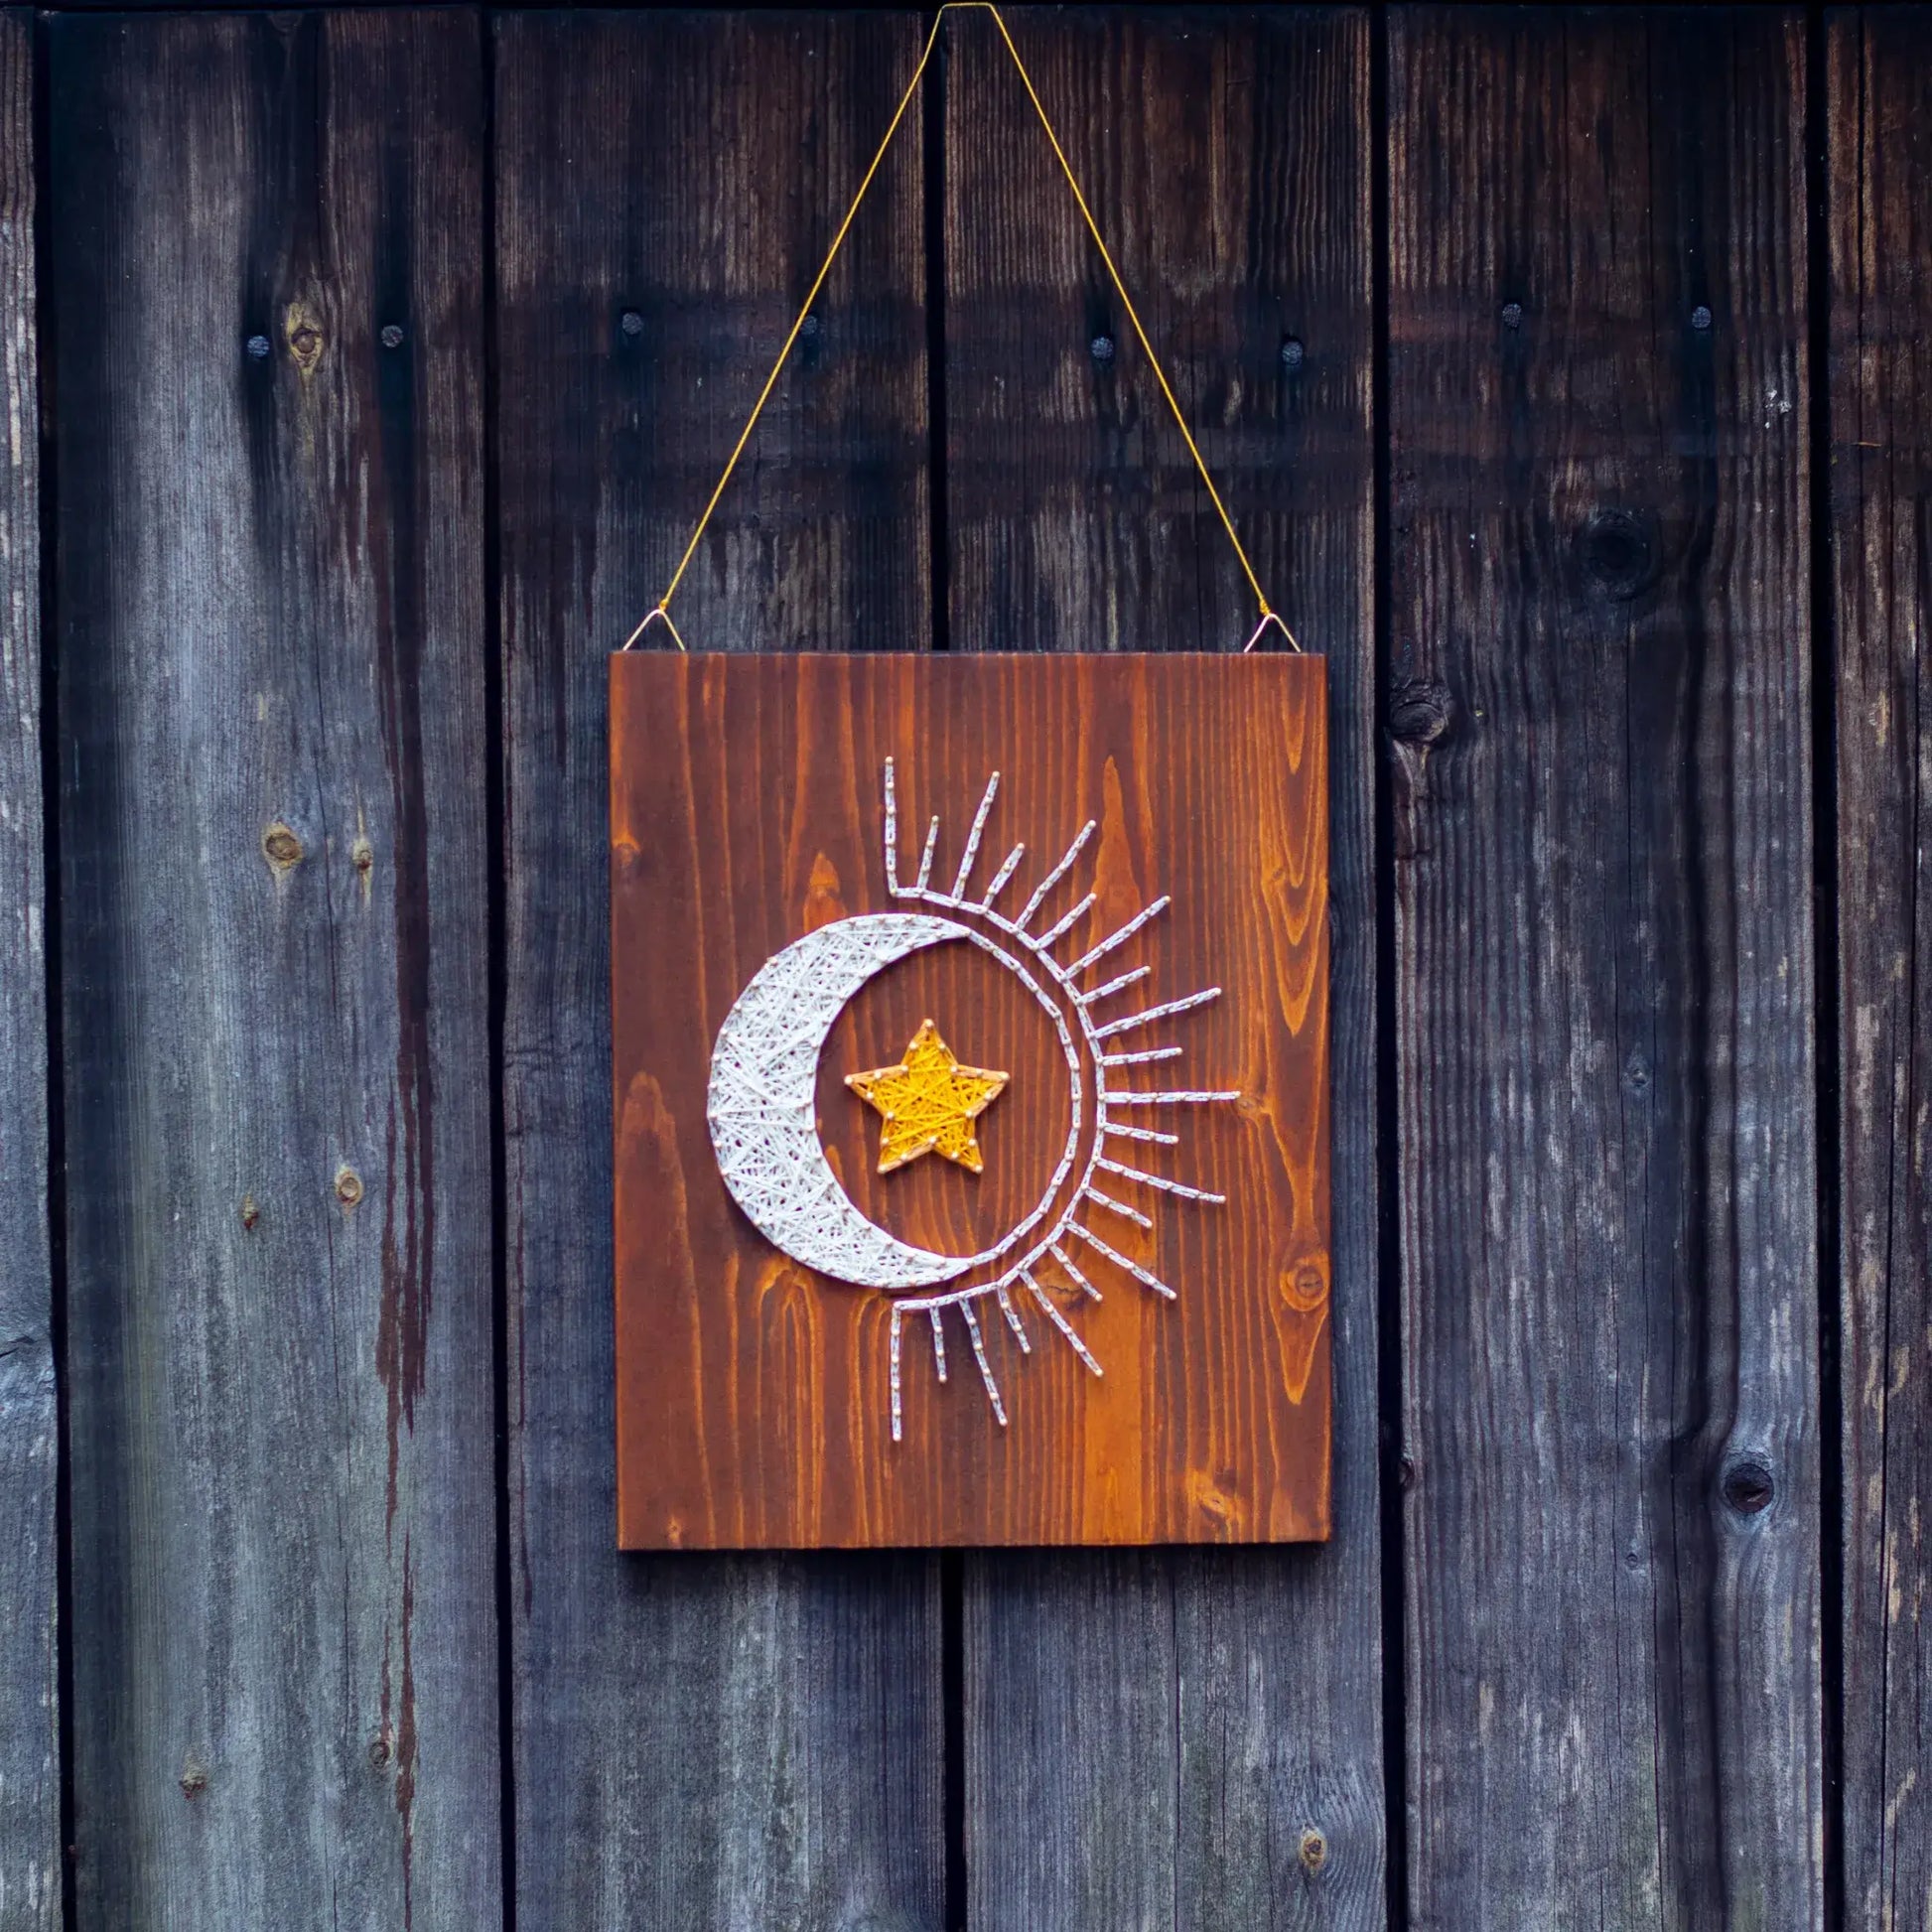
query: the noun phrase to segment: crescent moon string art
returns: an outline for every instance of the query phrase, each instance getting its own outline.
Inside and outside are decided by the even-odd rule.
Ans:
[[[1162,1196],[1214,1207],[1226,1198],[1150,1170],[1151,1152],[1179,1145],[1176,1125],[1193,1106],[1238,1100],[1239,1092],[1155,1084],[1153,1069],[1182,1057],[1182,1044],[1147,1035],[1221,997],[1217,986],[1139,1006],[1153,974],[1147,963],[1107,977],[1108,958],[1171,906],[1165,894],[1068,962],[1056,950],[1097,900],[1091,890],[1037,931],[1051,897],[1079,862],[1097,827],[1089,819],[1012,916],[997,908],[1026,861],[1025,844],[1014,846],[979,897],[970,896],[977,863],[1000,784],[998,771],[987,781],[950,891],[931,883],[941,820],[931,817],[913,883],[900,883],[895,761],[884,761],[884,871],[888,897],[921,908],[840,917],[782,948],[754,974],[722,1023],[712,1053],[706,1109],[711,1140],[726,1188],[758,1229],[792,1260],[830,1279],[891,1295],[890,1393],[893,1440],[902,1440],[901,1329],[907,1317],[926,1317],[938,1381],[947,1380],[946,1318],[957,1311],[998,1423],[1009,1421],[986,1339],[995,1308],[1023,1356],[1033,1349],[1023,1309],[1035,1308],[1096,1377],[1103,1366],[1046,1288],[1051,1283],[1098,1304],[1104,1296],[1092,1277],[1124,1277],[1142,1290],[1173,1301],[1177,1291],[1112,1245],[1095,1223],[1104,1214],[1150,1229],[1150,1207]],[[818,1061],[838,1014],[879,972],[923,949],[960,941],[977,946],[1018,979],[1051,1023],[1068,1069],[1069,1107],[1064,1143],[1043,1194],[997,1242],[972,1255],[947,1255],[902,1241],[864,1215],[843,1188],[820,1142],[814,1102]],[[1006,1076],[954,1068],[977,1081],[976,1109],[998,1091]],[[926,1041],[951,1060],[927,1023],[915,1047]]]

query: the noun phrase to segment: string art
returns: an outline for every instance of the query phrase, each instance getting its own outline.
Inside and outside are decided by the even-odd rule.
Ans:
[[[718,1029],[710,1060],[706,1116],[720,1176],[743,1214],[780,1252],[817,1275],[889,1296],[891,1435],[903,1437],[902,1324],[923,1315],[938,1382],[947,1380],[947,1321],[962,1325],[995,1418],[1009,1421],[987,1336],[1003,1324],[1022,1355],[1033,1353],[1025,1310],[1035,1311],[1096,1378],[1105,1372],[1068,1311],[1103,1300],[1103,1283],[1121,1280],[1171,1303],[1177,1290],[1128,1251],[1156,1225],[1147,1207],[1159,1198],[1214,1208],[1227,1196],[1157,1172],[1153,1163],[1181,1142],[1175,1123],[1191,1109],[1239,1100],[1233,1087],[1162,1084],[1161,1070],[1184,1051],[1172,1030],[1221,995],[1218,985],[1150,1003],[1151,962],[1118,970],[1116,950],[1155,924],[1173,902],[1163,892],[1089,944],[1074,936],[1098,903],[1098,889],[1062,888],[1097,830],[1089,819],[1011,915],[999,903],[1025,865],[1026,845],[1016,844],[980,895],[971,886],[1001,777],[989,778],[949,892],[932,878],[941,820],[932,815],[912,882],[901,882],[895,760],[884,759],[883,848],[887,898],[911,908],[842,915],[783,946],[754,972]],[[875,977],[918,952],[959,942],[978,949],[1016,977],[1047,1017],[1068,1072],[1065,1140],[1037,1204],[977,1254],[944,1254],[904,1240],[868,1218],[845,1191],[826,1153],[816,1116],[817,1068],[836,1019]],[[994,0],[945,0],[925,37],[915,66],[661,595],[622,643],[621,656],[661,621],[680,653],[687,649],[670,607],[927,70],[947,14],[989,14],[1256,603],[1249,651],[1273,625],[1296,653],[1302,648],[1268,600],[1037,89]],[[895,1062],[846,1076],[849,1089],[879,1116],[879,1173],[889,1174],[929,1153],[979,1174],[985,1166],[974,1123],[1010,1085],[1008,1072],[961,1063],[929,1017]]]

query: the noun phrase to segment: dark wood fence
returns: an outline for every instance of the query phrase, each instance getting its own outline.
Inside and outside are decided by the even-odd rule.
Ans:
[[[656,594],[917,51],[917,13],[403,11],[0,15],[0,1928],[266,1928],[1219,1929],[1904,1928],[1932,1903],[1927,1508],[1932,1505],[1932,9],[1485,10],[1017,11],[1012,22],[1278,603],[1328,665],[1332,712],[1337,1537],[1323,1550],[636,1560],[614,1551],[603,657]],[[961,16],[679,604],[698,647],[1227,648],[1246,634],[1242,587],[985,20]]]

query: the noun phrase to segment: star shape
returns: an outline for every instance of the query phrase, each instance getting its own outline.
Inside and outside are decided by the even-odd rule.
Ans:
[[[960,1064],[931,1022],[925,1019],[898,1063],[846,1076],[846,1082],[883,1117],[879,1173],[888,1173],[933,1151],[977,1173],[983,1171],[983,1161],[972,1124],[1008,1084],[1009,1073]]]

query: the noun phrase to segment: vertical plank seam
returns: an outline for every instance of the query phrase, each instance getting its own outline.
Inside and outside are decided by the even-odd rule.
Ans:
[[[501,601],[496,137],[495,106],[497,10],[479,10],[477,17],[481,90],[483,338],[483,559],[487,986],[486,1024],[489,1076],[490,1293],[494,1420],[492,1468],[495,1510],[494,1590],[497,1640],[500,1913],[502,1932],[516,1932],[514,1661],[509,1491],[508,1211],[504,1057],[507,1002],[506,801]]]
[[[1847,1923],[1843,1778],[1844,1667],[1844,1417],[1840,1370],[1843,1342],[1841,1262],[1841,1079],[1835,595],[1831,490],[1831,265],[1827,223],[1830,192],[1827,36],[1823,5],[1814,0],[1807,7],[1805,120],[1808,398],[1813,793],[1814,999],[1820,1448],[1821,1690],[1824,1927],[1837,1932]]]
[[[948,46],[943,40],[935,48],[924,78],[921,98],[923,169],[923,198],[928,464],[929,640],[932,650],[950,649],[949,533],[947,517],[944,212],[945,79]],[[922,34],[929,33],[936,14],[921,15]]]
[[[934,48],[921,92],[922,209],[928,463],[928,646],[936,652],[950,649],[949,528],[947,506],[945,170],[945,110],[948,46],[943,40]],[[962,1552],[951,1549],[940,1556],[941,1695],[942,1920],[946,1932],[967,1932],[970,1915],[970,1873],[967,1851],[966,1734],[963,1605],[965,1561]],[[937,26],[937,10],[925,10],[919,15],[921,40]]]
[[[56,1382],[56,1669],[60,1843],[61,1921],[67,1932],[76,1932],[78,1916],[73,1849],[75,1834],[71,1477],[69,1355],[61,817],[60,812],[57,456],[53,432],[56,371],[53,320],[50,47],[48,14],[29,14],[32,75],[34,316],[36,335],[41,689],[39,722],[42,776],[43,953],[46,1041],[46,1207],[50,1272],[50,1338]]]
[[[964,1555],[958,1548],[940,1554],[941,1641],[941,1678],[943,1753],[942,1797],[944,1838],[942,1915],[946,1932],[967,1932],[969,1921],[969,1873],[966,1839],[963,1590]]]
[[[1402,1467],[1404,1463],[1399,1197],[1400,1157],[1397,1041],[1394,836],[1388,710],[1392,676],[1392,423],[1390,411],[1391,143],[1389,20],[1386,0],[1378,0],[1371,10],[1369,68],[1371,269],[1372,592],[1376,1027],[1377,1422],[1380,1508],[1385,1899],[1389,1932],[1402,1932],[1408,1923],[1406,1618]]]

